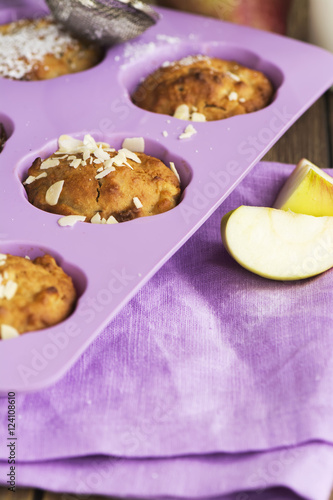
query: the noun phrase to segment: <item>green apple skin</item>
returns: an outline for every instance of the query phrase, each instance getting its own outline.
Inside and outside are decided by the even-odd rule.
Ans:
[[[264,207],[241,206],[223,216],[221,223],[221,231],[222,241],[229,254],[244,268],[263,277],[275,280],[298,280],[315,276],[333,267],[333,216],[317,217]]]
[[[297,165],[283,186],[273,206],[275,208],[316,216],[333,216],[333,178],[315,165],[303,158]]]
[[[157,0],[158,4],[168,7],[180,9],[185,11],[218,18],[232,22],[282,34],[286,34],[286,26],[288,14],[292,0]]]

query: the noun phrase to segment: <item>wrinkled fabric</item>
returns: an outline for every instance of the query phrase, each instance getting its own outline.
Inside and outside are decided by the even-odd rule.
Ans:
[[[281,164],[259,163],[211,217],[144,287],[95,340],[72,368],[57,384],[36,393],[16,395],[18,449],[17,484],[39,487],[58,491],[154,497],[209,498],[250,490],[269,493],[268,488],[284,487],[277,495],[294,493],[313,500],[327,500],[333,479],[333,270],[317,277],[297,282],[275,282],[255,275],[242,268],[227,254],[221,242],[220,223],[222,215],[241,205],[271,206],[277,193],[293,167]],[[5,484],[7,448],[0,440],[0,483]],[[0,434],[7,434],[6,399],[0,400]]]

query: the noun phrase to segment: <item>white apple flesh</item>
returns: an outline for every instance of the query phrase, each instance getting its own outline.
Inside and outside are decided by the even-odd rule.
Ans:
[[[316,216],[333,216],[333,178],[315,165],[303,158],[297,165],[283,186],[273,206],[275,208]]]
[[[317,217],[264,207],[242,206],[224,216],[221,223],[221,232],[223,244],[228,252],[240,265],[256,274],[275,280],[298,280],[317,275],[333,267],[333,216]]]

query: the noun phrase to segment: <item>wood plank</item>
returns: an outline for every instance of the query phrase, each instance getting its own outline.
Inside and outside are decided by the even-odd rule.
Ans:
[[[276,144],[266,155],[262,160],[296,164],[301,158],[305,158],[322,168],[329,168],[331,165],[331,157],[327,126],[327,100],[325,95],[320,98],[283,136]]]
[[[328,133],[330,149],[330,165],[333,169],[333,87],[332,90],[327,93],[327,103],[328,123]]]
[[[287,28],[287,35],[293,38],[300,39],[298,40],[306,41],[308,36],[308,22],[309,4],[309,0],[293,0],[288,19]]]
[[[0,487],[0,500],[13,500],[13,498],[16,500],[34,500],[35,496],[35,489],[25,488],[16,489],[15,494],[11,491],[4,487]]]

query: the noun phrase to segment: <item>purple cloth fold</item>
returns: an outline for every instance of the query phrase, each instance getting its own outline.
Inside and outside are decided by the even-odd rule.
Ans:
[[[102,473],[95,484],[86,482],[82,493],[94,493],[154,497],[210,498],[252,490],[259,497],[269,488],[283,487],[291,490],[278,490],[276,498],[291,491],[311,500],[327,500],[333,480],[333,295],[333,272],[329,271],[315,278],[297,282],[274,282],[252,274],[239,266],[224,250],[220,235],[220,221],[223,214],[241,204],[271,206],[279,189],[294,167],[288,165],[259,163],[193,237],[178,251],[109,325],[87,350],[73,368],[56,384],[35,394],[17,395],[18,484],[76,493],[79,478],[94,477],[95,469],[112,466],[112,474]],[[7,449],[2,439],[0,445],[0,483],[5,483]],[[0,434],[7,433],[6,398],[0,400]]]

